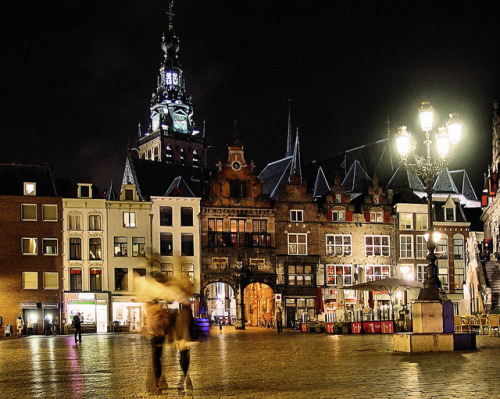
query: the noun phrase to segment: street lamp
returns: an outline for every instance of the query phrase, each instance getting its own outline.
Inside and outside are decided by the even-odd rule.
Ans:
[[[411,133],[407,131],[407,126],[399,127],[396,140],[397,148],[407,170],[411,173],[420,176],[424,181],[427,195],[428,211],[428,221],[429,235],[435,238],[432,216],[432,188],[437,177],[446,165],[461,137],[462,125],[458,122],[458,114],[451,114],[446,127],[440,127],[435,135],[437,157],[431,158],[431,144],[430,133],[433,129],[434,119],[434,112],[430,102],[422,102],[418,111],[422,131],[425,132],[425,139],[423,143],[426,148],[426,156],[420,156],[415,151],[415,147],[411,139]],[[441,283],[438,278],[436,262],[437,256],[435,255],[436,243],[434,239],[427,240],[428,253],[427,257],[428,263],[425,274],[424,287],[420,292],[418,300],[438,300]],[[414,159],[413,164],[409,160],[410,153]]]

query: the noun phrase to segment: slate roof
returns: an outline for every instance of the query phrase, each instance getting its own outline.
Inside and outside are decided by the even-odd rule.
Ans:
[[[389,189],[395,190],[410,189],[416,191],[425,191],[425,187],[424,185],[418,176],[413,174],[408,171],[402,162],[398,166],[394,173],[391,177],[385,188],[386,190]]]
[[[164,196],[174,186],[179,187],[179,183],[185,189],[186,185],[193,196],[201,196],[207,186],[208,171],[205,169],[189,167],[142,159],[129,154],[127,158],[123,179],[123,184],[129,183],[136,184],[138,193],[142,200],[147,201],[152,196]],[[180,177],[182,177],[182,182],[174,182]],[[201,178],[204,172],[204,179]]]
[[[460,170],[450,171],[450,174],[452,178],[459,193],[460,193],[466,198],[472,200],[479,200],[474,190],[467,173],[465,169]]]
[[[313,198],[318,198],[322,197],[328,193],[330,192],[330,186],[326,178],[322,168],[319,166],[314,184]]]
[[[272,199],[276,200],[283,189],[288,182],[288,178],[290,174],[291,165],[292,165],[293,156],[290,156],[271,163],[264,168],[260,174],[260,176],[263,182],[262,187],[263,193],[269,195]]]
[[[58,196],[52,172],[51,167],[47,165],[35,165],[13,164],[0,164],[0,180],[3,184],[0,184],[0,195],[5,195],[24,196],[24,182],[32,182],[36,183],[36,196],[54,197]]]
[[[438,222],[445,222],[444,211],[444,205],[447,203],[443,201],[433,201],[433,212],[434,220]],[[454,201],[456,207],[455,218],[455,222],[466,222],[468,221],[465,216],[463,209],[459,202]]]
[[[183,176],[179,176],[174,179],[169,187],[165,193],[164,196],[177,196],[181,195],[184,197],[195,197],[194,193],[192,191],[188,185],[182,177]]]

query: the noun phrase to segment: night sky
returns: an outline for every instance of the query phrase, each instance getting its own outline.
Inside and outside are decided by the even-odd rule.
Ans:
[[[226,144],[232,140],[233,120],[237,119],[240,140],[244,141],[247,161],[254,160],[259,171],[269,162],[281,158],[286,150],[288,99],[292,99],[292,124],[299,129],[304,162],[323,158],[343,150],[387,137],[386,118],[390,115],[392,132],[403,123],[417,134],[417,109],[421,100],[429,99],[440,113],[442,125],[450,111],[459,112],[467,127],[467,134],[452,163],[451,168],[466,168],[476,187],[481,187],[483,174],[491,157],[491,125],[493,100],[500,98],[500,1],[490,1],[294,1],[176,0],[174,26],[181,41],[180,58],[194,106],[194,118],[200,130],[205,119],[208,143],[214,145],[212,157],[226,158]],[[162,32],[168,27],[168,1],[152,0],[92,1],[28,1],[11,3],[16,9],[3,10],[1,19],[2,135],[0,162],[50,163],[57,178],[79,179],[87,177],[103,190],[113,178],[118,189],[125,162],[127,145],[136,146],[138,122],[147,127],[150,100],[163,54],[160,45]]]

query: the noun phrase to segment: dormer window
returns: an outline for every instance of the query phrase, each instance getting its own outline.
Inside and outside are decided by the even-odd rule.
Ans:
[[[290,210],[290,221],[293,222],[303,222],[303,211],[301,210]]]
[[[343,210],[333,210],[332,213],[332,221],[335,222],[344,222],[345,220],[345,211]]]
[[[335,202],[337,203],[341,203],[342,201],[341,195],[340,194],[336,194],[335,197]]]
[[[78,198],[90,198],[92,197],[91,194],[92,193],[91,188],[91,184],[80,184],[79,182],[78,187]]]
[[[455,208],[449,207],[445,207],[444,209],[445,217],[445,221],[455,221]]]
[[[120,195],[120,201],[137,201],[137,195],[135,185],[129,183],[122,186],[122,189]]]
[[[24,195],[31,196],[35,196],[36,194],[36,183],[32,182],[24,182]]]

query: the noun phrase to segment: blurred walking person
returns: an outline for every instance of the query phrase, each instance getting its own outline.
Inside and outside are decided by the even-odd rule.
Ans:
[[[26,324],[27,335],[32,335],[33,333],[33,328],[32,324],[31,317],[28,315],[27,319]]]
[[[73,316],[73,321],[72,323],[75,329],[75,342],[76,344],[79,340],[80,344],[82,342],[81,331],[81,324],[80,313],[77,313],[77,314]]]
[[[278,334],[282,333],[283,330],[282,325],[282,311],[280,307],[278,307],[276,313],[276,322],[277,330]]]
[[[16,320],[16,326],[18,338],[22,336],[23,326],[23,321],[21,313]]]

